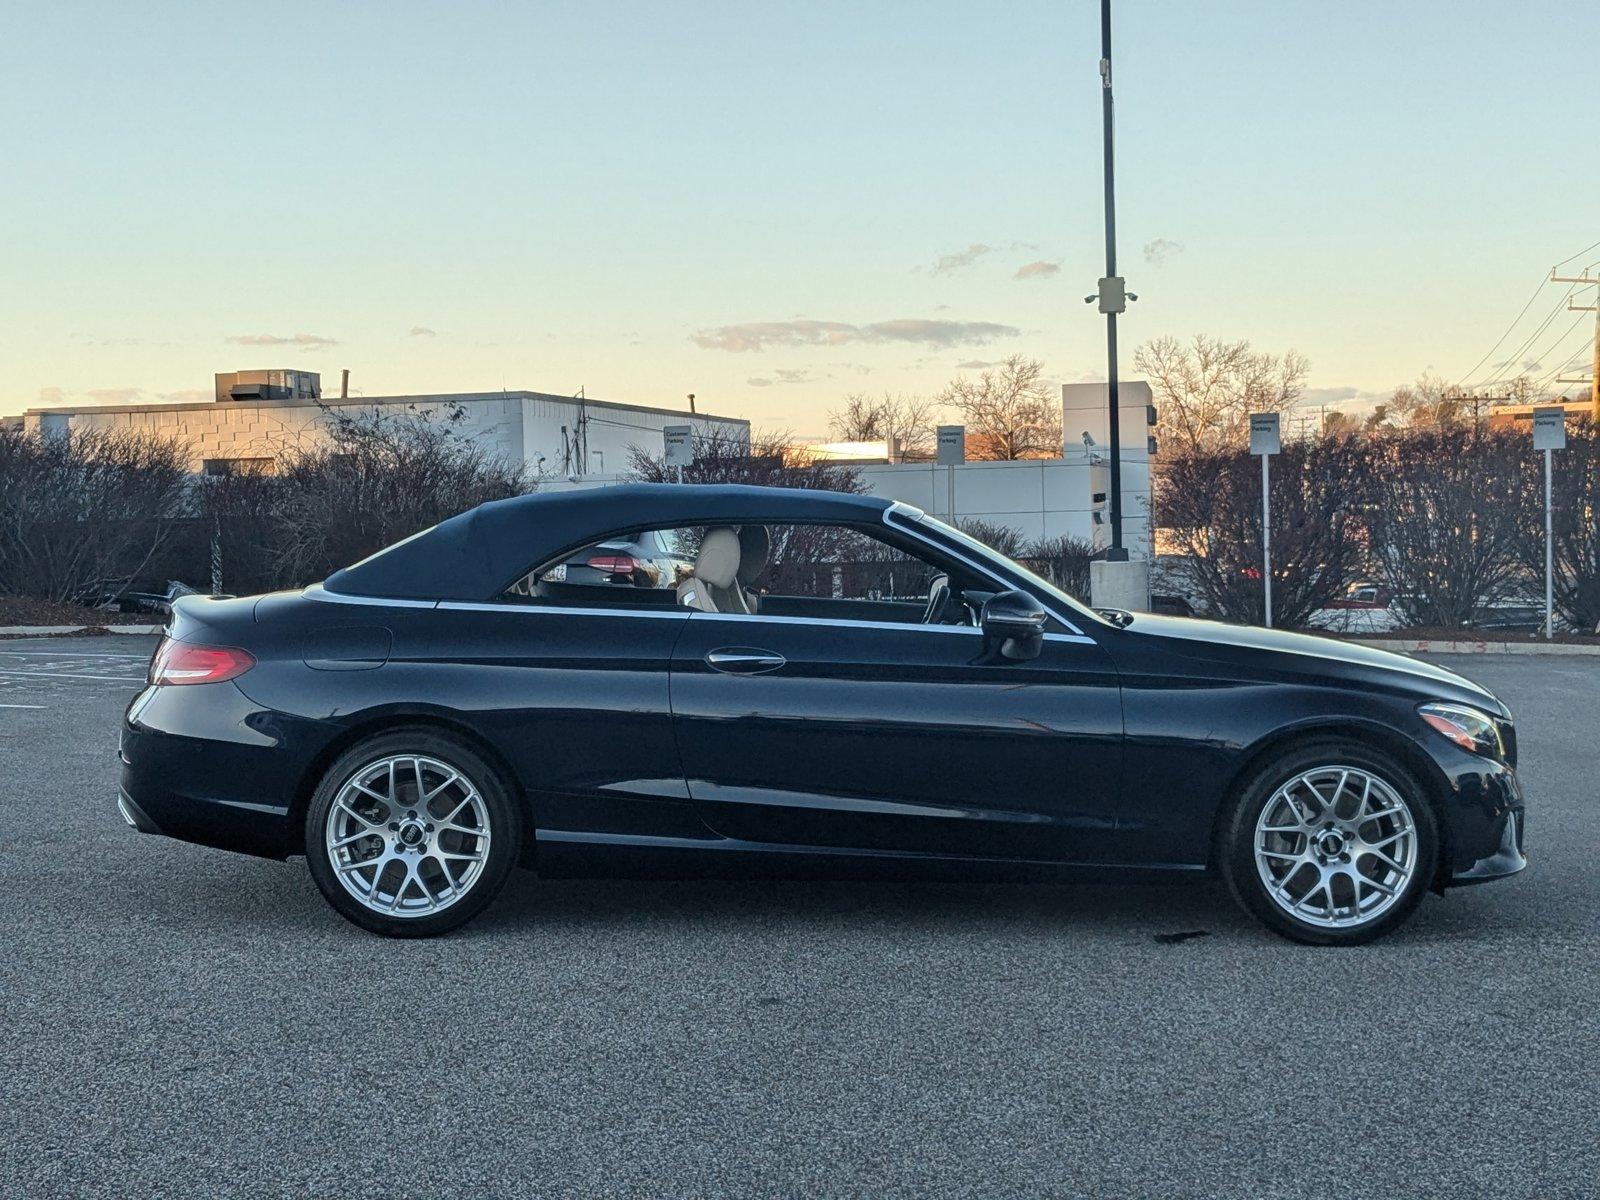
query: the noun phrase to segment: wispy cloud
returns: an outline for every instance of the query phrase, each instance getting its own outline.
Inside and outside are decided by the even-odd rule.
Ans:
[[[59,387],[41,387],[38,393],[38,402],[43,405],[59,405],[64,403],[66,399],[65,390]]]
[[[412,327],[409,331],[408,336],[414,338],[419,337],[432,338],[437,336],[436,331],[430,328],[418,325]]]
[[[765,387],[782,385],[799,384],[810,382],[814,377],[810,371],[802,369],[777,369],[771,377],[754,377],[747,379],[747,385],[755,387]]]
[[[985,360],[969,359],[956,364],[956,370],[983,370],[1001,365],[1000,360]]]
[[[1028,263],[1020,267],[1015,274],[1016,280],[1023,280],[1033,278],[1043,278],[1056,275],[1060,270],[1060,263],[1040,260]]]
[[[1166,238],[1156,238],[1143,245],[1143,257],[1147,263],[1158,266],[1163,265],[1171,259],[1183,253],[1185,248],[1182,243]]]
[[[803,319],[769,322],[751,322],[699,330],[690,339],[701,348],[731,352],[762,351],[769,347],[834,346],[852,343],[910,343],[941,347],[964,345],[985,345],[997,339],[1020,336],[1021,329],[994,322],[965,322],[925,318],[903,318],[862,325],[840,322]]]
[[[994,251],[994,247],[980,243],[973,243],[963,250],[941,256],[932,269],[933,274],[947,274],[970,267],[980,258]]]
[[[214,392],[206,389],[183,389],[177,391],[162,393],[160,399],[172,403],[193,403],[208,402],[214,399]]]
[[[280,346],[291,345],[311,349],[323,348],[340,344],[337,340],[330,337],[307,333],[296,333],[292,335],[258,334],[247,334],[230,336],[225,340],[232,344],[247,346]]]

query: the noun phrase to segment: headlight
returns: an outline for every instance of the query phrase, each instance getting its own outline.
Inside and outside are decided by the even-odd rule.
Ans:
[[[1467,706],[1443,703],[1430,703],[1419,706],[1418,713],[1425,722],[1462,748],[1472,752],[1500,758],[1504,758],[1505,750],[1496,722],[1485,713]]]

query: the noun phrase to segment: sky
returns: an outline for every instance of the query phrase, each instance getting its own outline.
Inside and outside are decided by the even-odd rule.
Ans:
[[[0,5],[0,414],[42,405],[210,399],[214,371],[283,366],[322,371],[327,389],[347,367],[359,395],[526,389],[679,408],[692,391],[700,408],[808,437],[825,433],[828,413],[848,392],[936,393],[952,376],[1017,352],[1041,359],[1056,381],[1104,379],[1104,324],[1084,298],[1103,272],[1098,5],[1095,1],[619,3],[79,3]],[[1310,403],[1369,400],[1423,372],[1465,376],[1531,298],[1524,320],[1477,374],[1486,378],[1561,300],[1549,268],[1600,239],[1600,173],[1591,78],[1600,4],[1573,2],[1115,0],[1119,268],[1140,298],[1121,323],[1125,375],[1140,341],[1202,333],[1310,357]],[[1549,371],[1586,343],[1563,313],[1516,358]]]

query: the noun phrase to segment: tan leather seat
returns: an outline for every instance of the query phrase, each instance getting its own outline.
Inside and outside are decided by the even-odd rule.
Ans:
[[[742,588],[738,585],[741,551],[739,535],[732,527],[718,527],[708,531],[703,538],[692,573],[677,588],[678,604],[705,612],[747,612],[748,608]]]

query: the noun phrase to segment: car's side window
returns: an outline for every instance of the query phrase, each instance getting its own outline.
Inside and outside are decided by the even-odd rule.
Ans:
[[[728,615],[927,624],[966,624],[967,616],[958,600],[946,609],[945,599],[953,593],[944,571],[931,561],[893,545],[864,528],[816,523],[745,524],[680,530],[680,544],[694,553],[691,579],[679,588],[680,601],[689,608]]]
[[[861,527],[828,524],[739,522],[720,525],[622,531],[587,544],[556,562],[537,565],[508,588],[504,598],[513,603],[576,607],[686,609],[727,615],[947,625],[970,625],[973,616],[962,600],[964,590],[982,583],[950,576],[937,563],[893,545]]]

